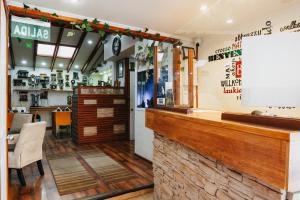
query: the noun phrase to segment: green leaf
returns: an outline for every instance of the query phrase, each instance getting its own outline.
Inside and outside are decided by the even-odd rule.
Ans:
[[[34,7],[35,12],[36,11],[37,11],[41,12],[40,11],[38,8]]]
[[[52,16],[57,17],[59,17],[56,13],[52,13]]]
[[[75,27],[76,28],[80,30],[82,30],[81,25],[80,24],[76,24]]]
[[[26,42],[25,44],[25,48],[27,48],[32,49],[33,45],[32,42]]]
[[[86,30],[88,32],[90,32],[94,30],[90,25],[87,25]]]
[[[86,29],[87,25],[86,24],[82,24],[81,27],[81,29]]]
[[[145,29],[144,29],[145,34],[146,33],[150,30],[146,27]]]
[[[64,21],[60,20],[56,22],[60,25],[64,25],[66,23]]]
[[[158,34],[157,32],[155,35],[156,38],[159,38],[160,36],[159,32]]]
[[[142,46],[138,46],[138,50],[140,51],[144,48]]]
[[[86,24],[85,25],[89,24],[88,20],[86,19],[85,18],[82,22],[82,24]]]
[[[18,42],[21,43],[22,41],[23,40],[19,37],[17,37]]]
[[[102,30],[99,30],[98,33],[101,39],[103,39],[105,36],[106,32]]]
[[[141,37],[137,38],[140,39],[138,40],[142,42],[144,39]]]
[[[44,16],[43,16],[39,19],[44,22],[48,22],[48,18]]]
[[[110,25],[107,23],[105,23],[104,26],[104,30],[109,30],[110,29]]]
[[[27,5],[28,4],[23,3],[23,8],[25,9],[29,9],[31,7]]]
[[[100,21],[96,18],[92,21],[93,24],[98,25]]]

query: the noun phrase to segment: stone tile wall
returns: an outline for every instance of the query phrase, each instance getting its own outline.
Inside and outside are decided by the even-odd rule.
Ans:
[[[272,187],[253,177],[235,171],[227,167],[215,160],[201,155],[184,146],[159,135],[155,133],[154,146],[154,156],[153,160],[154,174],[154,182],[155,186],[154,191],[155,200],[179,200],[190,199],[219,200],[285,200],[288,196],[284,190]]]

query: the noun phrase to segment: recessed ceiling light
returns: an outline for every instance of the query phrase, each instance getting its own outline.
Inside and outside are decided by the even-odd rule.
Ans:
[[[63,46],[59,46],[59,48],[57,56],[60,58],[65,58],[69,59],[72,58],[72,57],[74,53],[76,48],[74,47]]]
[[[76,65],[74,66],[76,70],[77,69],[79,68],[79,65]]]
[[[46,66],[46,62],[41,62],[42,67],[43,66]]]
[[[208,10],[208,6],[206,5],[201,5],[200,8],[201,11],[204,12]]]
[[[59,66],[60,67],[62,68],[64,65],[63,63],[60,63]]]
[[[87,42],[89,45],[93,44],[93,41],[92,40],[88,40]]]
[[[228,24],[232,24],[233,23],[233,19],[227,19],[226,22]]]
[[[26,66],[27,62],[26,60],[22,60],[21,62],[24,66],[25,64]]]
[[[41,44],[39,43],[37,47],[37,55],[42,56],[47,56],[52,57],[55,49],[55,45]]]
[[[80,1],[78,0],[70,0],[71,3],[78,3]]]

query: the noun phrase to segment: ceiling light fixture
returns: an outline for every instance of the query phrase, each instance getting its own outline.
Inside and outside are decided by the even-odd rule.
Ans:
[[[202,5],[201,4],[200,9],[202,12],[206,12],[208,10],[208,6],[206,5]]]
[[[233,19],[227,19],[226,22],[228,24],[232,24],[233,23]]]
[[[41,56],[45,56],[52,57],[54,53],[55,47],[55,45],[41,44],[40,42],[37,47],[37,55]]]
[[[43,66],[46,66],[46,62],[41,62],[42,67]]]
[[[79,69],[79,65],[75,65],[75,67],[74,65],[75,69]]]
[[[72,58],[73,55],[76,49],[75,47],[61,46],[59,46],[59,48],[57,56],[60,58],[65,58],[69,59]]]
[[[90,45],[94,43],[93,42],[92,40],[88,40],[88,42],[86,42]]]
[[[74,4],[79,2],[79,0],[70,0],[71,3],[75,3]]]
[[[22,60],[21,62],[24,66],[25,64],[26,66],[27,62],[26,60]]]
[[[59,66],[60,67],[62,68],[64,65],[63,63],[60,63]]]

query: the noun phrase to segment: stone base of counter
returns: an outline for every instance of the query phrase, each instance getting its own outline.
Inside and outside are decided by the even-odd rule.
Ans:
[[[154,195],[156,200],[163,200],[176,199],[180,200],[187,199],[230,200],[230,199],[239,200],[284,200],[288,198],[286,191],[272,187],[253,177],[235,171],[227,167],[213,159],[205,157],[186,147],[155,133],[153,163],[154,177]]]

